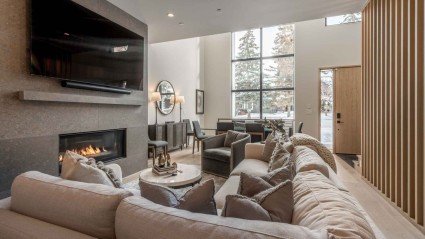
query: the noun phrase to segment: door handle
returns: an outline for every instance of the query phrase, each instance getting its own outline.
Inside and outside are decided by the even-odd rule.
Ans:
[[[341,122],[339,119],[337,122],[339,124],[341,124],[345,122]]]

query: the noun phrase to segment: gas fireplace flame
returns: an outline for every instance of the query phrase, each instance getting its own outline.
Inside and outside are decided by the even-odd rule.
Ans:
[[[103,146],[102,149],[98,147],[94,147],[91,145],[89,145],[89,146],[82,149],[75,149],[69,150],[77,154],[84,156],[88,156],[88,157],[92,156],[96,156],[104,152],[108,152]],[[63,160],[63,156],[61,155],[59,155],[59,161],[61,161]]]

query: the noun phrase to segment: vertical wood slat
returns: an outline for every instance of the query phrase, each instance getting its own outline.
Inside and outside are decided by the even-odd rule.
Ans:
[[[425,149],[424,109],[425,105],[424,92],[424,0],[370,0],[363,10],[362,37],[362,161],[362,175],[420,225],[424,226],[424,180],[425,166],[424,161]]]
[[[401,69],[402,73],[402,85],[401,83],[402,91],[402,109],[401,113],[402,119],[402,175],[402,208],[404,212],[407,212],[408,206],[408,163],[409,159],[408,148],[408,129],[409,131],[408,122],[408,81],[408,33],[408,0],[403,0],[402,3],[402,65]]]
[[[396,96],[397,94],[396,109],[397,109],[396,114],[397,123],[396,142],[396,156],[397,162],[396,166],[397,170],[397,198],[396,200],[397,206],[401,207],[401,203],[402,193],[401,188],[402,182],[401,169],[401,165],[402,157],[401,159],[402,137],[401,130],[402,126],[401,113],[401,102],[402,98],[401,93],[401,39],[402,32],[401,27],[401,1],[396,0],[397,4],[397,17],[396,15],[397,23],[397,40],[396,47],[397,45],[396,66],[397,75],[396,78],[396,85],[397,89]]]
[[[390,176],[391,186],[391,195],[390,197],[391,201],[395,202],[396,188],[396,183],[398,182],[396,172],[396,157],[395,130],[396,126],[395,122],[396,118],[396,104],[395,98],[396,100],[395,88],[396,84],[395,83],[395,53],[396,55],[395,48],[396,50],[395,43],[395,31],[396,33],[395,25],[396,13],[395,9],[396,9],[395,0],[391,0],[390,2],[391,14],[390,12],[391,20],[390,28],[391,34],[391,58],[390,62],[391,76],[390,80],[391,84],[390,97],[391,102],[390,115],[390,149],[389,156],[391,163],[391,172]]]
[[[416,84],[415,89],[417,90],[416,95],[417,100],[416,107],[416,131],[417,133],[415,142],[416,144],[416,152],[417,152],[415,161],[416,179],[416,203],[415,207],[416,211],[416,222],[421,225],[424,225],[424,178],[423,174],[425,173],[424,168],[424,159],[425,153],[424,145],[425,141],[424,114],[425,101],[424,94],[425,85],[424,82],[424,66],[425,40],[424,36],[425,20],[424,16],[425,8],[425,3],[421,0],[417,0],[417,6],[416,19],[417,23],[416,36],[417,38],[416,42],[417,46],[416,53],[416,68],[417,68],[415,80]]]
[[[415,59],[416,44],[415,46],[416,35],[415,31],[416,27],[415,21],[416,23],[415,14],[416,11],[415,6],[415,0],[409,0],[408,5],[408,13],[410,17],[408,17],[409,44],[408,45],[409,49],[408,56],[408,65],[410,69],[408,69],[408,123],[408,141],[409,149],[407,150],[409,155],[408,168],[408,212],[410,217],[415,218],[415,199],[416,195],[415,186],[415,133],[416,130],[415,125],[415,97],[416,99],[415,90],[415,72],[416,68]]]

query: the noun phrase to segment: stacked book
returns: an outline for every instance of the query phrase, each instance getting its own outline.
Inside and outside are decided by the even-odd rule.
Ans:
[[[164,175],[177,173],[177,168],[172,166],[168,166],[160,167],[158,165],[154,165],[153,169],[152,167],[152,172],[153,172],[158,175]]]

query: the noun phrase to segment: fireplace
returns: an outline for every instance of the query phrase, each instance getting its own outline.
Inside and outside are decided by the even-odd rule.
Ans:
[[[59,172],[61,172],[61,163],[63,156],[67,150],[71,151],[89,158],[94,158],[96,161],[109,162],[126,157],[126,129],[117,129],[115,130],[110,130],[90,132],[86,132],[69,134],[59,135]]]

